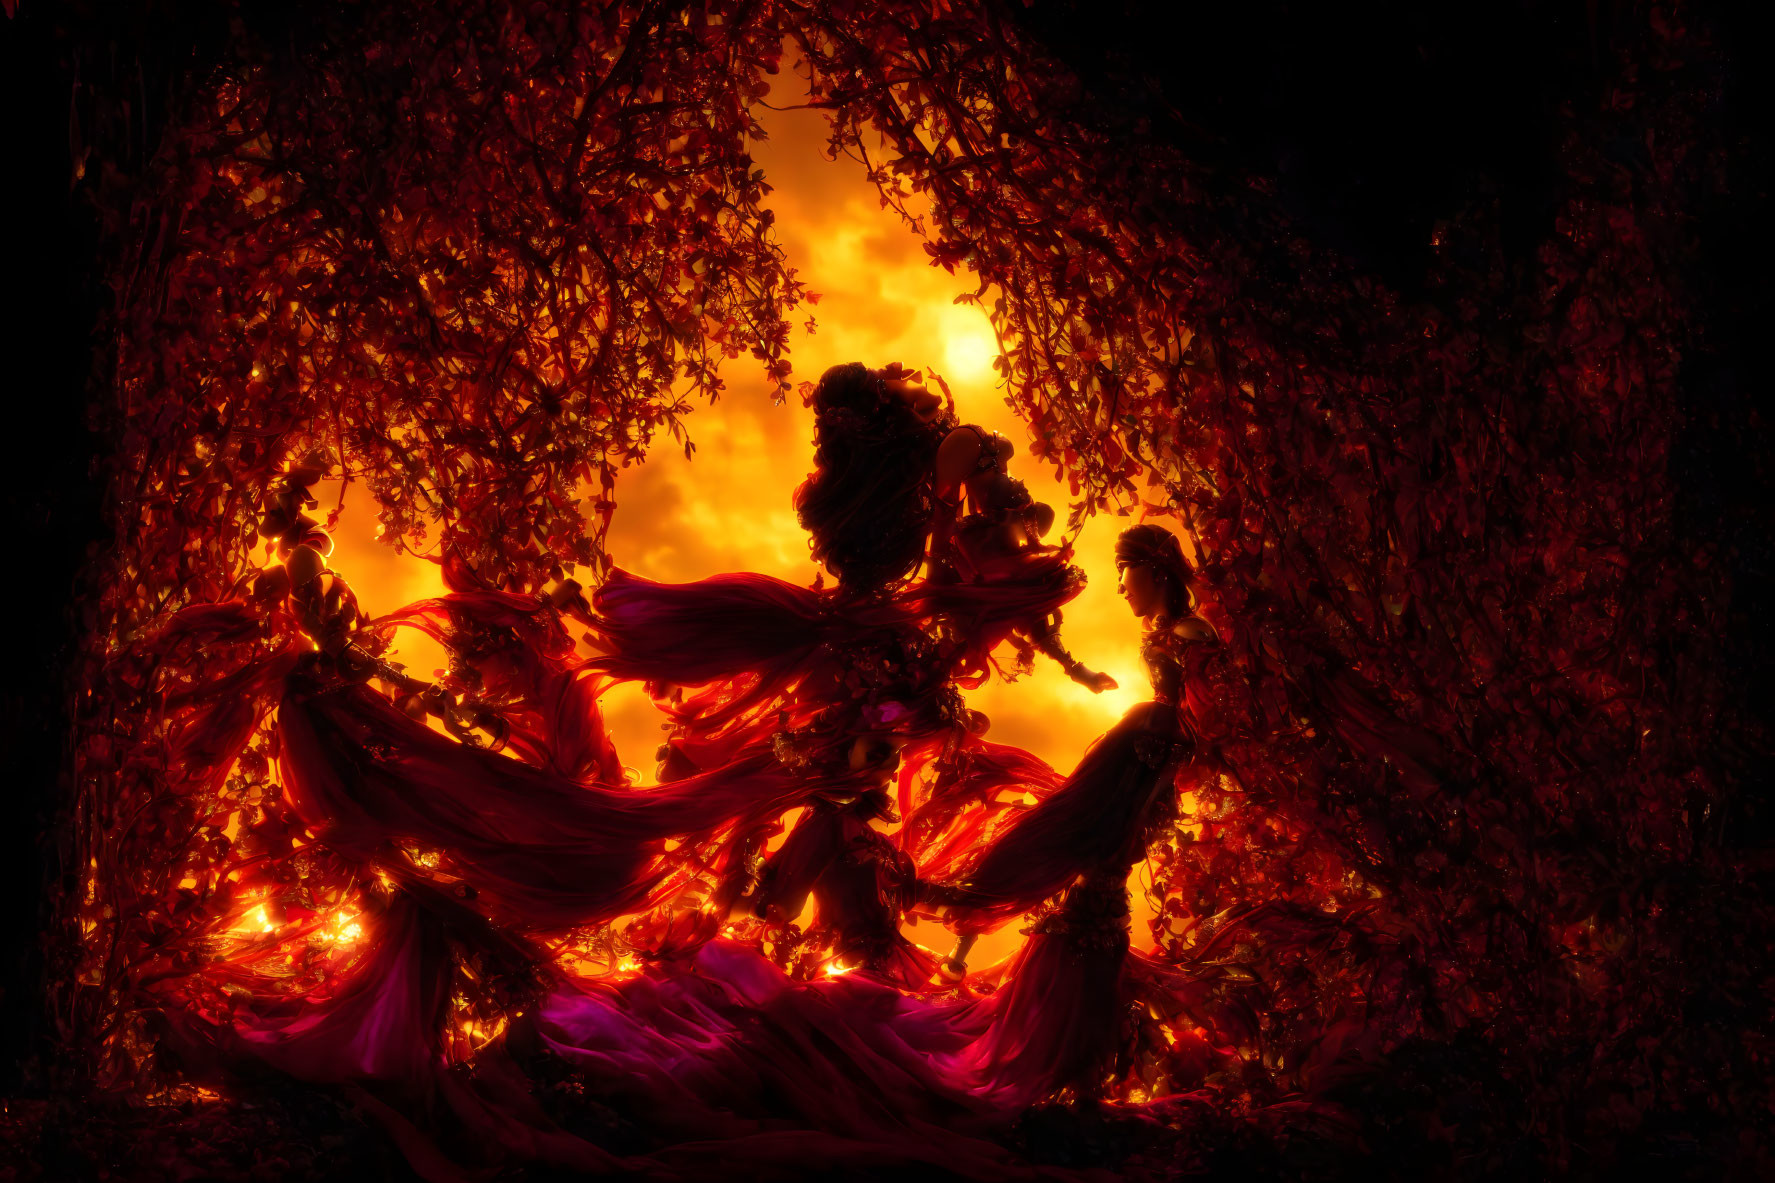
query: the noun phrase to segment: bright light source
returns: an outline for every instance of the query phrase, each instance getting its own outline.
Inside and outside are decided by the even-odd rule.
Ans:
[[[997,339],[982,314],[973,309],[958,306],[945,311],[942,330],[944,365],[944,376],[953,381],[972,385],[992,382],[995,375],[993,364],[998,355]]]

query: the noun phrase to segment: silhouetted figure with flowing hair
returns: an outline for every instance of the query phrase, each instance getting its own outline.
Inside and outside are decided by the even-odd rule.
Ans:
[[[963,935],[951,962],[960,963],[977,936],[1046,903],[1000,989],[987,1000],[991,1023],[970,1049],[970,1058],[985,1076],[1020,1090],[1031,1100],[1064,1089],[1083,1099],[1096,1097],[1125,1041],[1122,1026],[1130,993],[1127,876],[1145,853],[1149,835],[1175,818],[1178,785],[1204,773],[1223,725],[1213,701],[1224,654],[1214,629],[1192,611],[1188,587],[1193,574],[1174,533],[1147,523],[1123,531],[1115,547],[1122,594],[1143,627],[1141,653],[1152,685],[1152,699],[1131,708],[1117,725],[1093,743],[1071,775],[978,855],[951,895],[950,923]]]
[[[795,491],[794,504],[800,524],[809,532],[811,554],[849,595],[880,595],[914,577],[925,558],[927,542],[938,504],[933,478],[940,449],[955,427],[954,413],[896,363],[877,371],[853,363],[829,368],[816,385],[810,401],[815,415],[814,470]]]
[[[594,640],[605,651],[591,664],[609,675],[646,681],[674,726],[659,755],[662,780],[701,774],[719,780],[723,770],[768,752],[810,781],[831,780],[844,798],[857,744],[889,744],[922,767],[934,754],[972,747],[987,723],[963,704],[958,690],[987,678],[995,646],[1014,635],[1030,637],[1096,690],[1114,683],[1073,661],[1058,645],[1057,613],[1084,583],[1062,549],[1041,546],[1042,510],[1005,471],[1006,443],[974,426],[959,426],[946,404],[899,364],[873,370],[856,363],[829,368],[811,392],[815,421],[814,468],[794,496],[813,556],[834,576],[835,585],[807,588],[752,572],[668,586],[617,570],[593,596]],[[763,851],[777,826],[767,822],[751,832],[736,832],[706,856],[718,882],[711,902],[714,915],[723,917],[743,899],[754,912],[778,914],[760,893]],[[897,945],[898,908],[892,934],[883,933],[880,946]],[[957,523],[965,497],[973,513]],[[809,816],[830,826],[834,814]],[[799,851],[812,840],[789,839]]]

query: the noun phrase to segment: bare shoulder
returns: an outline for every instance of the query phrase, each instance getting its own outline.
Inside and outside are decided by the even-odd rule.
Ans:
[[[958,427],[947,434],[939,447],[936,463],[936,477],[939,490],[945,492],[955,489],[974,471],[981,453],[982,443],[979,434],[969,427]]]
[[[1212,641],[1218,640],[1218,636],[1213,627],[1199,617],[1191,615],[1180,618],[1171,625],[1172,634],[1178,641],[1189,642]]]
[[[980,433],[971,426],[960,426],[949,431],[945,436],[939,448],[939,457],[966,454],[971,460],[980,453],[982,446]]]

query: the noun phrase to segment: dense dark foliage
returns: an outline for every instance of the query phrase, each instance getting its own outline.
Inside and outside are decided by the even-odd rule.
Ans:
[[[1138,1171],[1317,1169],[1361,1149],[1394,1151],[1402,1172],[1767,1168],[1771,1073],[1763,696],[1766,471],[1746,339],[1763,310],[1760,144],[1740,13],[1681,4],[1525,5],[1500,15],[1382,5],[1341,26],[1315,5],[1129,8],[1121,30],[1075,7],[876,3],[534,5],[463,0],[449,5],[342,5],[294,24],[185,15],[191,43],[110,82],[155,81],[153,119],[83,76],[75,150],[103,215],[110,288],[94,403],[113,542],[90,566],[49,978],[56,1055],[83,1087],[163,1097],[180,1082],[155,1059],[151,1012],[259,899],[320,915],[350,891],[294,846],[261,757],[208,776],[179,747],[181,689],[218,660],[165,643],[158,626],[180,605],[224,596],[249,569],[257,514],[292,459],[329,447],[401,546],[453,545],[488,577],[521,588],[600,560],[613,474],[690,409],[674,378],[713,393],[715,360],[748,352],[786,381],[785,319],[802,293],[770,237],[764,180],[744,157],[752,104],[790,38],[834,121],[834,148],[863,156],[939,266],[970,268],[1005,345],[1004,374],[1042,455],[1073,475],[1083,509],[1176,514],[1197,544],[1208,610],[1225,626],[1242,681],[1226,702],[1225,775],[1158,852],[1161,944],[1198,985],[1171,1076],[1170,1133],[1029,1125],[1030,1154],[1124,1159]]]

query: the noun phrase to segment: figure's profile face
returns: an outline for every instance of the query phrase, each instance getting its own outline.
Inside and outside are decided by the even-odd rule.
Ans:
[[[908,371],[898,363],[891,363],[880,371],[885,391],[891,396],[905,402],[922,422],[933,422],[942,411],[942,401],[939,396],[929,391],[917,377],[915,371]]]
[[[934,421],[942,409],[941,399],[930,391],[922,384],[906,380],[890,381],[887,385],[890,393],[908,404],[920,421],[928,423]]]
[[[1136,617],[1142,619],[1150,618],[1164,607],[1164,591],[1150,567],[1143,565],[1130,565],[1120,569],[1119,591]]]

